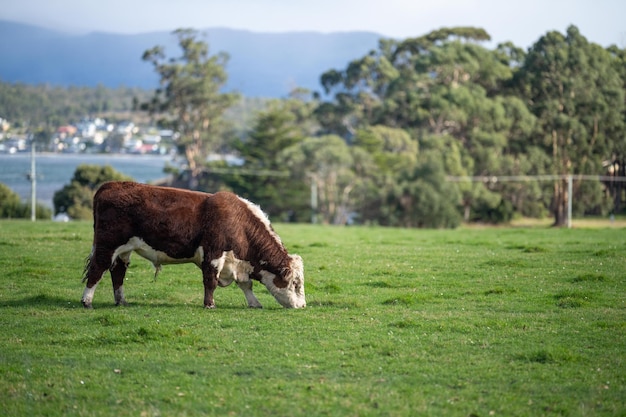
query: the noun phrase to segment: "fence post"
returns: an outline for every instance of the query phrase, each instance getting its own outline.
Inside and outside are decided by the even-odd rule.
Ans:
[[[36,171],[36,164],[35,153],[36,151],[35,146],[35,142],[33,138],[31,138],[31,169],[30,173],[31,189],[31,221],[36,221],[36,180],[37,176]]]
[[[573,177],[571,174],[567,176],[567,189],[568,197],[567,218],[567,227],[569,230],[572,226],[572,203]]]

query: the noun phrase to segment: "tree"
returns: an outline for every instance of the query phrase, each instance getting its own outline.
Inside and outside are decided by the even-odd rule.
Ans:
[[[373,127],[384,126],[405,131],[405,135],[417,138],[416,145],[425,141],[431,150],[441,152],[444,167],[449,175],[495,175],[504,169],[502,162],[510,140],[524,141],[524,137],[518,137],[519,132],[528,133],[527,126],[532,126],[532,114],[517,111],[511,100],[501,96],[505,84],[511,79],[513,74],[510,62],[524,56],[511,45],[504,45],[495,53],[476,43],[490,38],[483,29],[461,27],[441,29],[417,38],[407,39],[401,42],[381,41],[378,50],[350,63],[344,71],[331,70],[322,76],[322,83],[327,93],[335,91],[335,100],[318,112],[325,127],[336,129],[336,133],[347,132],[346,139],[371,147],[375,136],[367,131]],[[466,222],[474,219],[472,212],[490,213],[498,207],[506,207],[496,191],[481,183],[457,185],[461,191],[461,202]],[[398,175],[403,172],[405,182],[414,177],[408,172],[415,171],[415,166],[404,172],[393,164],[391,169]],[[394,181],[385,180],[381,186],[390,187],[389,195],[406,200],[406,196],[393,192]],[[342,121],[328,117],[334,107]],[[450,164],[445,163],[451,150],[456,159]],[[417,146],[411,162],[416,165]],[[425,188],[406,186],[416,192]],[[401,201],[390,205],[402,209]],[[380,152],[376,158],[379,165],[382,160]],[[509,119],[510,113],[520,117]],[[396,178],[396,184],[402,180]]]
[[[181,134],[178,144],[185,156],[190,170],[190,187],[198,176],[203,169],[203,165],[209,152],[216,149],[219,142],[219,134],[222,127],[222,116],[225,110],[230,107],[237,98],[235,93],[221,93],[222,89],[227,80],[227,74],[224,68],[228,60],[228,55],[224,53],[210,56],[207,43],[197,39],[199,34],[194,29],[178,29],[172,33],[178,38],[178,44],[182,51],[182,56],[174,58],[167,58],[163,47],[157,46],[144,52],[143,60],[151,63],[160,78],[160,88],[156,90],[154,99],[142,107],[154,114],[161,114],[171,126]]]
[[[363,166],[369,162],[366,153],[360,149],[349,147],[341,137],[334,135],[327,135],[319,137],[310,137],[284,150],[280,156],[285,166],[292,171],[294,179],[310,182],[317,196],[313,202],[317,207],[316,215],[319,222],[329,224],[344,224],[348,223],[355,208],[352,192],[362,184],[363,178],[360,174],[368,168],[372,168],[372,164]]]
[[[616,137],[613,143],[612,155],[609,166],[607,168],[607,174],[615,176],[626,176],[626,128],[623,129],[621,137]],[[613,66],[620,75],[622,81],[623,89],[626,93],[626,48],[619,48],[614,45],[607,49],[613,58]],[[614,213],[621,213],[624,209],[624,202],[626,199],[626,183],[609,181],[607,185],[614,201]],[[622,118],[626,125],[626,104],[622,110]]]
[[[20,196],[3,183],[0,183],[0,218],[30,218],[31,212],[31,208],[29,204],[22,202]],[[36,218],[41,219],[50,219],[52,214],[50,209],[40,204],[36,204]]]
[[[537,129],[534,143],[542,148],[551,158],[551,174],[558,175],[586,174],[591,175],[603,174],[603,161],[610,160],[615,147],[615,141],[624,142],[624,96],[623,83],[614,65],[615,61],[611,54],[596,44],[590,43],[579,32],[575,26],[570,26],[565,36],[557,32],[550,32],[540,38],[531,48],[518,74],[519,88],[537,119]],[[565,179],[554,182],[552,209],[555,226],[563,226],[567,220],[567,184]],[[586,204],[577,211],[583,212],[589,209],[595,209],[604,204],[596,199],[586,202],[577,197],[573,199],[576,204]],[[586,189],[585,194],[589,193],[589,184],[583,186],[577,182],[573,193],[582,198],[582,187]],[[591,187],[601,187],[598,183]],[[599,190],[592,193],[598,195]]]
[[[454,183],[446,181],[441,152],[427,150],[419,155],[417,163],[409,169],[401,170],[395,178],[393,184],[385,188],[380,223],[384,225],[407,227],[450,228],[457,227],[461,220],[457,207],[460,197],[457,187]]]
[[[246,135],[232,144],[235,151],[242,157],[244,163],[241,168],[231,166],[228,173],[220,176],[228,188],[260,205],[272,217],[288,221],[304,221],[310,219],[309,198],[309,189],[304,181],[294,181],[278,156],[285,149],[300,142],[317,131],[318,127],[312,114],[315,103],[294,95],[302,92],[296,91],[287,99],[269,101],[265,110],[257,114],[253,127]]]
[[[404,129],[394,128],[382,125],[377,125],[364,128],[357,131],[353,140],[353,145],[364,149],[373,157],[378,169],[382,172],[391,172],[406,167],[413,166],[417,160],[419,146],[418,141],[411,137],[409,133]]]
[[[66,185],[60,190],[56,192],[53,197],[53,202],[56,214],[64,212],[72,219],[82,219],[87,220],[92,218],[93,197],[98,187],[103,183],[109,181],[132,181],[132,178],[125,175],[115,170],[110,166],[104,166],[81,164],[76,169],[70,183]]]

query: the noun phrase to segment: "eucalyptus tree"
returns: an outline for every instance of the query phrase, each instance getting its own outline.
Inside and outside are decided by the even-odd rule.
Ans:
[[[367,173],[375,168],[368,153],[358,147],[349,147],[342,138],[336,135],[324,135],[317,137],[309,137],[300,142],[289,147],[281,152],[280,157],[285,167],[290,169],[293,180],[305,181],[310,182],[314,191],[312,202],[314,214],[319,222],[329,224],[346,224],[351,220],[352,214],[358,207],[358,196],[367,185]]]
[[[422,141],[428,139],[429,146],[443,154],[444,166],[448,175],[463,176],[489,176],[498,175],[509,168],[504,157],[514,149],[509,146],[509,141],[522,140],[529,134],[527,130],[518,129],[510,118],[510,112],[517,107],[513,98],[505,95],[504,87],[513,76],[513,69],[510,63],[514,53],[505,54],[503,50],[519,52],[510,45],[497,51],[491,51],[478,44],[490,36],[480,28],[454,28],[439,30],[418,38],[407,39],[398,45],[393,55],[393,62],[405,76],[395,79],[387,91],[385,120],[387,124],[395,120],[401,126],[418,131]],[[487,183],[458,183],[464,220],[482,220],[480,213],[489,213],[504,207],[498,186]],[[519,125],[532,125],[531,115],[527,112],[520,115]],[[458,156],[452,165],[446,163],[448,152]],[[396,109],[402,110],[398,115]]]
[[[267,108],[258,114],[251,130],[241,138],[232,144],[235,151],[240,155],[244,162],[241,168],[232,168],[230,174],[222,176],[227,187],[261,205],[271,216],[287,220],[308,220],[309,208],[309,189],[306,178],[295,179],[285,167],[279,156],[283,150],[301,142],[307,137],[314,135],[319,129],[312,114],[316,103],[299,96],[301,91],[287,99],[274,100],[267,104]]]
[[[613,143],[613,148],[612,155],[608,169],[608,174],[610,175],[626,177],[626,128],[622,130],[621,140],[619,137]],[[623,90],[626,96],[626,47],[620,48],[614,45],[607,49],[613,58],[613,65],[620,76],[622,82]],[[619,213],[624,210],[624,203],[626,188],[626,183],[622,182],[611,182],[609,181],[607,185],[613,197],[614,203],[614,210]],[[626,105],[622,110],[622,119],[626,125]]]
[[[393,199],[395,185],[401,172],[411,171],[417,162],[419,147],[418,141],[411,137],[407,130],[381,125],[374,125],[357,130],[352,141],[353,146],[366,152],[370,157],[373,168],[364,173],[368,186],[363,188],[358,209],[362,221],[395,226],[400,225],[397,217],[388,208],[387,202]]]
[[[358,129],[377,124],[381,115],[380,110],[386,97],[388,86],[401,75],[391,62],[392,54],[397,41],[382,39],[379,43],[379,49],[370,51],[366,56],[351,61],[344,70],[332,69],[322,74],[320,80],[326,95],[333,95],[333,100],[322,102],[315,111],[322,127],[329,133],[334,133],[346,138],[353,136]]]
[[[386,225],[408,227],[448,228],[453,228],[459,225],[461,218],[458,209],[458,203],[461,197],[458,187],[453,183],[446,181],[446,175],[443,158],[444,154],[436,150],[426,149],[418,155],[418,162],[410,168],[399,171],[385,194],[386,198],[381,205],[383,216],[379,219],[381,224]]]
[[[420,37],[401,41],[381,40],[379,49],[349,63],[344,71],[331,70],[324,74],[321,80],[327,94],[334,93],[334,100],[320,106],[321,124],[350,140],[360,130],[379,125],[400,129],[417,138],[429,136],[454,138],[464,148],[462,162],[468,164],[460,175],[477,175],[497,171],[500,152],[507,142],[504,106],[492,97],[503,81],[512,77],[511,69],[502,59],[476,43],[490,38],[482,28],[445,28]],[[474,204],[495,204],[497,199],[477,198],[477,194],[489,194],[482,184],[464,187],[462,201],[466,214]],[[393,195],[393,184],[389,184],[389,189]],[[336,114],[334,119],[327,114]]]
[[[204,162],[209,152],[216,149],[219,143],[224,111],[230,107],[237,98],[237,94],[221,92],[228,78],[225,68],[228,61],[228,55],[224,53],[210,56],[208,44],[199,39],[199,33],[192,29],[178,29],[172,33],[176,36],[182,55],[174,57],[167,57],[163,46],[156,46],[144,52],[142,59],[152,64],[160,79],[160,86],[156,91],[153,100],[143,107],[152,113],[162,116],[162,122],[169,125],[181,135],[178,144],[185,156],[193,179],[202,171]]]
[[[556,175],[586,174],[591,175],[603,174],[603,163],[611,158],[616,145],[624,142],[624,95],[623,82],[615,66],[615,58],[606,50],[596,44],[588,42],[575,26],[569,26],[565,35],[555,31],[549,32],[543,36],[531,47],[518,75],[519,88],[537,119],[537,128],[534,140],[551,158],[550,173]],[[608,201],[604,196],[600,183],[576,182],[574,189],[574,209],[580,212],[592,210],[606,210]],[[567,188],[565,180],[555,181],[551,208],[555,226],[565,225],[567,219]]]

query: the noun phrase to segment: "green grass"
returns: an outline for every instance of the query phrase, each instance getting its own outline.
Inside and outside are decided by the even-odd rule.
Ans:
[[[260,284],[254,288],[265,310],[248,309],[241,291],[235,286],[217,289],[215,311],[202,309],[202,284],[199,270],[191,265],[165,266],[155,283],[151,264],[134,254],[125,287],[129,307],[114,307],[109,276],[105,275],[95,295],[94,310],[85,311],[80,304],[84,259],[91,249],[92,230],[90,223],[68,223],[1,221],[0,228],[0,406],[3,416],[111,415],[122,416],[369,416],[626,416],[626,229],[596,229],[496,228],[435,231],[355,227],[341,228],[277,224],[276,228],[290,251],[304,256],[308,307],[303,310],[283,310]]]

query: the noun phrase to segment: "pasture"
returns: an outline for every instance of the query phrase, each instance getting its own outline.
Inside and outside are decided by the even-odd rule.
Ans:
[[[305,266],[307,309],[284,310],[262,286],[255,282],[255,292],[265,309],[248,309],[242,293],[235,285],[215,291],[216,310],[203,310],[201,272],[193,265],[165,266],[155,282],[151,263],[133,254],[125,285],[128,307],[115,307],[108,273],[101,281],[93,302],[94,310],[86,311],[81,306],[83,261],[91,250],[92,226],[88,221],[62,224],[48,222],[0,221],[0,408],[6,416],[194,416],[198,415],[233,416],[626,416],[626,228],[585,229],[503,228],[444,230],[410,230],[360,227],[348,228],[279,224],[274,226],[290,252],[302,255]]]

